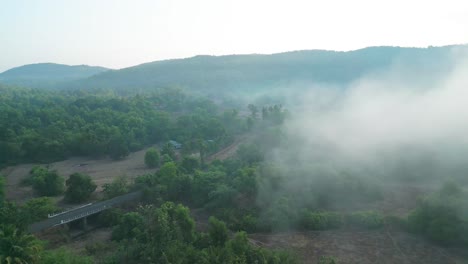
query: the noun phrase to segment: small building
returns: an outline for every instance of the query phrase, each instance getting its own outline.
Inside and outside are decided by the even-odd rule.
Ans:
[[[180,149],[182,148],[182,144],[174,140],[169,140],[169,144],[175,149]]]

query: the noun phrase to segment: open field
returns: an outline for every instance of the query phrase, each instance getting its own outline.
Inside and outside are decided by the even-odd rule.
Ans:
[[[398,232],[392,232],[384,230],[372,231],[365,231],[336,230],[332,231],[296,232],[272,234],[255,234],[249,235],[251,242],[259,246],[271,248],[289,249],[298,253],[303,263],[318,263],[320,256],[333,256],[342,264],[372,264],[377,263],[384,264],[389,263],[414,264],[456,264],[467,263],[461,252],[454,250],[446,249],[439,246],[433,245],[417,237],[406,233]]]
[[[105,183],[109,183],[117,176],[124,175],[131,179],[135,178],[136,176],[155,172],[157,169],[148,169],[144,163],[144,157],[146,149],[132,153],[122,160],[115,161],[109,158],[96,159],[88,158],[72,158],[62,161],[42,165],[48,165],[50,169],[57,170],[59,174],[67,178],[71,173],[80,172],[90,175],[94,181],[98,186],[98,192]],[[21,165],[8,167],[0,172],[7,177],[7,198],[15,201],[22,202],[33,197],[32,191],[30,187],[25,187],[20,185],[22,179],[28,177],[30,171],[33,166],[38,164],[23,164]]]
[[[57,170],[59,174],[66,178],[71,174],[78,172],[84,173],[90,175],[95,183],[98,185],[97,191],[101,190],[103,185],[110,182],[117,176],[125,175],[131,180],[137,176],[155,172],[158,169],[148,169],[144,163],[144,156],[148,148],[131,153],[122,160],[113,160],[109,158],[92,158],[78,157],[48,164],[40,164],[48,167],[53,170]],[[25,186],[21,186],[21,181],[29,176],[29,172],[36,164],[20,164],[22,165],[11,166],[3,169],[0,173],[6,176],[7,180],[7,192],[6,197],[11,200],[23,202],[34,197],[31,187]],[[246,137],[237,138],[232,144],[206,158],[208,163],[216,159],[224,160],[234,155],[240,145],[246,141]]]

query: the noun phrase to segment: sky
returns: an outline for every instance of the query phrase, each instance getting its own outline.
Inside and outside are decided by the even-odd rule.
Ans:
[[[117,69],[157,60],[189,57],[197,55],[223,55],[228,54],[273,53],[303,49],[353,50],[370,46],[399,46],[422,47],[468,43],[468,4],[462,0],[390,0],[290,0],[286,1],[264,0],[118,0],[0,0],[0,73],[10,68],[32,63],[49,62],[77,65],[82,64],[103,66]]]

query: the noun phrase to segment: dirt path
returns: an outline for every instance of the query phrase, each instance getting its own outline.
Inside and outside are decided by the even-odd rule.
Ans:
[[[206,160],[208,163],[213,161],[217,159],[220,160],[224,160],[235,155],[236,152],[240,145],[246,142],[249,137],[245,135],[238,137],[233,143],[221,150],[216,153],[213,154],[206,158]]]

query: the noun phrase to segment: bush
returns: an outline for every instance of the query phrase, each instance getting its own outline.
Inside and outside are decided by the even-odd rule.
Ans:
[[[41,198],[36,198],[29,200],[23,205],[22,209],[24,210],[25,214],[27,217],[29,222],[33,222],[42,220],[46,218],[47,218],[48,214],[50,214],[58,211],[59,209],[54,203],[52,199],[48,197],[39,197]]]
[[[338,262],[335,257],[331,256],[321,256],[319,259],[319,260],[318,264],[337,264]]]
[[[160,159],[160,155],[158,151],[154,148],[150,148],[145,154],[145,162],[146,166],[150,168],[154,168],[159,167]]]
[[[216,246],[223,247],[228,240],[229,236],[228,230],[226,224],[223,222],[212,216],[212,217],[209,218],[209,234],[210,244],[216,247]]]
[[[192,173],[201,166],[198,159],[194,157],[184,157],[182,161],[181,166],[187,173]]]
[[[161,150],[161,155],[166,155],[170,157],[172,161],[173,160],[176,160],[177,156],[173,146],[168,142],[169,143],[164,144]]]
[[[120,220],[120,219],[124,213],[124,211],[120,209],[116,208],[111,208],[100,213],[97,220],[100,225],[106,227],[110,227],[119,224]]]
[[[37,193],[42,196],[56,196],[62,194],[64,190],[64,181],[63,177],[59,176],[56,171],[50,171],[46,168],[40,166],[36,166],[30,171],[31,177],[31,181],[33,189]]]
[[[302,228],[309,230],[323,230],[339,228],[343,225],[343,218],[341,214],[334,212],[313,212],[307,211],[302,214],[300,222]]]
[[[69,179],[67,179],[66,183],[67,189],[65,193],[65,199],[70,202],[76,203],[83,202],[89,199],[90,195],[94,192],[97,186],[92,180],[90,176],[83,174],[79,173],[75,173],[70,175]]]
[[[442,189],[420,201],[418,207],[409,214],[407,220],[408,231],[424,235],[432,241],[447,245],[468,245],[468,217],[462,213],[467,211],[467,194],[463,192],[459,187],[451,183],[443,185]]]
[[[123,215],[120,219],[119,224],[113,229],[112,234],[112,239],[119,241],[125,239],[131,239],[136,237],[141,234],[144,220],[142,216],[138,213],[134,212],[130,212]]]
[[[358,211],[360,212],[355,212],[350,214],[346,216],[347,223],[351,226],[362,228],[366,228],[370,229],[379,228],[383,226],[384,224],[384,218],[380,213],[373,211]]]
[[[117,176],[110,184],[108,183],[103,185],[103,191],[106,199],[108,199],[125,194],[130,191],[129,190],[129,189],[127,177],[123,176]]]
[[[243,216],[240,223],[239,230],[242,230],[248,232],[257,232],[258,218],[249,214],[244,216]]]
[[[104,252],[112,248],[113,245],[111,244],[99,241],[97,242],[89,243],[85,245],[85,249],[88,254],[91,255],[96,255],[100,253]]]
[[[58,248],[60,249],[50,250],[44,251],[41,255],[40,261],[37,263],[44,264],[54,264],[58,263],[65,264],[90,264],[95,263],[94,259],[91,257],[78,255],[67,249],[63,248]]]

